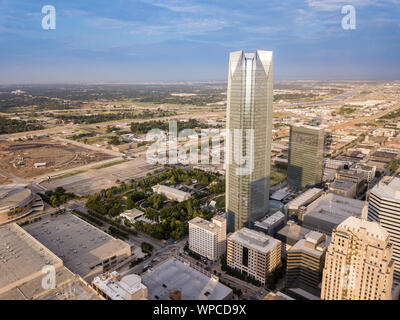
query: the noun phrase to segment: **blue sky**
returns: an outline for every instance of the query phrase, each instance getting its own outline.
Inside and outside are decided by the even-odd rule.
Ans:
[[[252,51],[256,49],[274,50],[275,79],[400,79],[400,0],[262,0],[189,0],[185,1],[171,0],[45,0],[0,0],[0,83],[104,82],[133,81],[193,81],[226,80],[229,52],[239,50]],[[341,28],[342,6],[352,4],[356,10],[356,30],[345,30]],[[53,5],[56,9],[56,30],[43,30],[41,24],[43,16],[41,10],[44,5]]]

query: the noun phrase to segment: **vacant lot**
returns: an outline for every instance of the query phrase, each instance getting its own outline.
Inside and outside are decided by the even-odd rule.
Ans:
[[[100,166],[98,169],[94,168],[88,170],[74,175],[44,182],[40,184],[48,189],[53,190],[58,187],[62,187],[66,190],[80,196],[86,196],[117,185],[117,180],[121,181],[125,181],[146,176],[147,173],[151,173],[160,168],[149,164],[142,159],[135,159],[129,161],[113,165],[114,166]]]
[[[25,178],[29,178],[58,171],[77,167],[91,163],[100,161],[112,158],[112,156],[99,152],[83,148],[69,143],[63,142],[55,141],[50,138],[43,138],[41,139],[22,141],[0,141],[0,169],[18,177]],[[36,168],[34,163],[45,163],[45,166]]]

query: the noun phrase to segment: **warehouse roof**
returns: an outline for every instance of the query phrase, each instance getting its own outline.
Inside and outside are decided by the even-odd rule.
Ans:
[[[0,246],[0,293],[4,292],[12,287],[25,282],[31,279],[32,275],[40,275],[43,267],[47,265],[58,266],[58,267],[62,266],[62,260],[55,255],[15,223],[0,227],[0,237],[1,241]]]
[[[181,292],[183,300],[222,300],[228,297],[232,292],[232,290],[219,282],[216,278],[208,276],[180,261],[174,258],[169,258],[169,259],[156,266],[142,275],[142,282],[148,289],[148,298],[152,300],[169,300],[169,293],[173,290],[177,290]]]
[[[63,214],[53,217],[47,217],[37,222],[24,226],[25,230],[62,259],[66,267],[83,277],[90,273],[93,268],[101,264],[104,260],[116,255],[122,250],[130,251],[130,246],[124,242],[115,238],[77,217],[71,214]]]

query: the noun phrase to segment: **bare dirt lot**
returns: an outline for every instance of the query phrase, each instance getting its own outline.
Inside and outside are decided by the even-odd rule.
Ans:
[[[61,143],[48,138],[25,141],[0,141],[0,170],[7,172],[15,176],[23,178],[29,178],[45,174],[56,171],[68,169],[77,167],[91,163],[113,158],[112,156],[99,152],[87,149],[74,145],[65,142]],[[44,167],[35,167],[35,163],[45,163]]]
[[[92,194],[111,187],[118,185],[117,181],[127,181],[131,179],[141,178],[156,170],[162,170],[162,168],[146,163],[146,161],[142,159],[134,159],[129,161],[111,166],[97,169],[94,168],[78,174],[42,182],[41,185],[47,189],[52,190],[56,189],[58,187],[62,187],[69,192],[71,192],[79,196],[87,196],[88,194]]]

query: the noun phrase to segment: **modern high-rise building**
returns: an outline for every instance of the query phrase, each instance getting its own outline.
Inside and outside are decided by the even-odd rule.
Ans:
[[[189,249],[211,260],[215,261],[219,259],[221,255],[225,254],[226,250],[226,219],[220,216],[214,216],[211,222],[199,217],[196,217],[189,221]]]
[[[395,178],[389,179],[385,178],[370,191],[369,197],[368,220],[374,221],[378,221],[385,230],[390,234],[390,238],[393,248],[393,257],[395,264],[394,280],[396,283],[400,283],[400,178]]]
[[[322,278],[322,271],[324,266],[324,262],[326,249],[326,236],[318,232],[312,231],[305,235],[305,238],[300,240],[287,251],[287,264],[286,287],[289,288],[299,288],[319,297],[320,295],[320,285]]]
[[[323,128],[306,125],[292,125],[290,129],[289,152],[287,176],[288,183],[292,186],[300,189],[309,186],[317,184],[321,182],[323,177],[323,168],[324,150],[325,134]]]
[[[390,300],[393,280],[394,264],[392,257],[392,247],[389,240],[389,233],[378,223],[360,219],[354,217],[350,217],[338,225],[332,234],[332,238],[327,250],[321,290],[321,299],[328,300]]]
[[[265,285],[266,278],[268,274],[279,266],[281,262],[281,242],[261,232],[260,232],[246,228],[242,228],[229,236],[227,240],[227,265],[241,272],[241,273],[251,277]]]
[[[228,102],[227,109],[227,132],[225,162],[226,166],[226,186],[227,224],[229,232],[238,230],[244,226],[252,226],[253,222],[262,217],[269,211],[270,168],[273,106],[273,52],[258,50],[254,53],[245,53],[241,51],[232,52],[230,56],[227,98]]]

